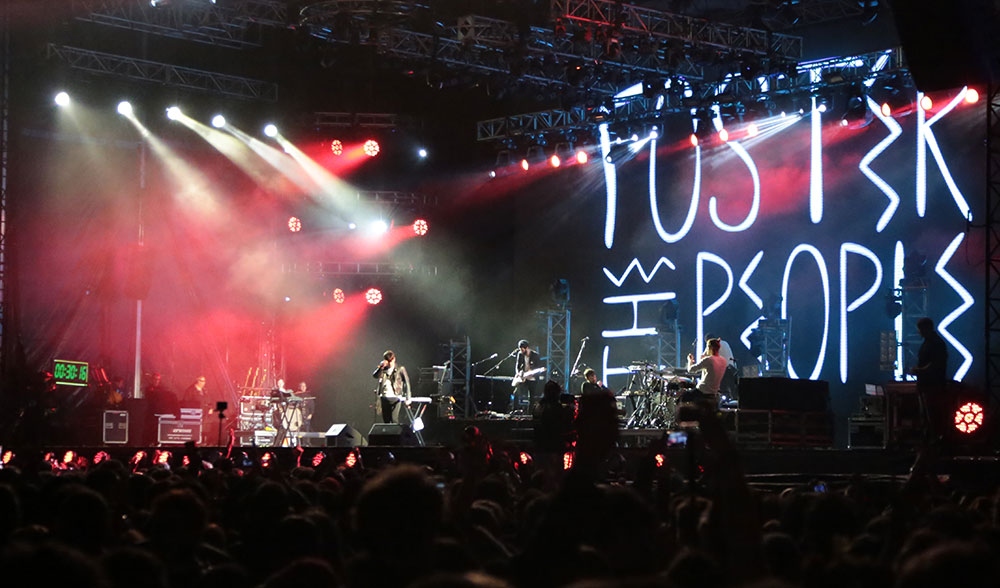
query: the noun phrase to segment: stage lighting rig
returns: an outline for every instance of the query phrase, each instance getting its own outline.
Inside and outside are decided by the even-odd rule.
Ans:
[[[68,93],[64,91],[61,91],[55,95],[54,100],[57,105],[61,107],[68,107],[71,101]]]

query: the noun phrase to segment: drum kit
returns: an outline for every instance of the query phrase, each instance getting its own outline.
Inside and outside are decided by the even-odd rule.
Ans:
[[[634,361],[628,367],[631,376],[623,396],[627,419],[625,428],[670,428],[675,426],[677,407],[684,391],[695,387],[695,381],[691,375],[682,369],[664,368],[648,361]]]

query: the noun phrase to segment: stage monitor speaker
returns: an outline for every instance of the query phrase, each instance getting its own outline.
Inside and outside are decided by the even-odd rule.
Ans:
[[[360,432],[347,424],[334,424],[326,431],[326,447],[359,447],[365,445],[365,441]]]
[[[374,423],[368,435],[369,445],[409,446],[418,444],[416,438],[409,425],[405,425],[394,423]]]
[[[739,408],[749,410],[776,410],[798,412],[823,412],[828,409],[829,399],[829,384],[825,381],[819,381],[772,377],[770,378],[744,378],[739,381]]]
[[[996,11],[992,0],[952,0],[944,3],[939,0],[890,0],[894,19],[909,70],[918,89],[924,92],[958,89],[966,85],[977,85],[981,93],[998,71],[997,63],[998,45],[995,33],[997,25]]]

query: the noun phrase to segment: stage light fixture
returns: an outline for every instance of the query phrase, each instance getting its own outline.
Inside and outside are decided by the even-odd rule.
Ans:
[[[817,106],[817,110],[821,113],[823,113],[827,112],[827,105],[825,102],[821,103]]]
[[[216,128],[223,128],[226,124],[226,120],[224,116],[220,114],[216,114],[211,120],[211,125]]]
[[[356,223],[350,222],[352,223],[348,223],[348,229],[351,230],[355,230],[357,227]]]
[[[689,138],[689,141],[692,146],[697,147],[699,143],[698,136],[694,133],[692,133]]]
[[[284,302],[289,303],[287,302],[291,302],[291,297],[287,296],[284,297]]]
[[[750,123],[747,128],[747,133],[748,137],[754,137],[759,134],[759,130],[758,126],[754,123]]]
[[[530,165],[527,159],[522,159],[520,165],[523,171],[527,172],[529,170],[530,166]]]
[[[420,148],[417,153],[420,158],[422,159],[427,157],[428,156],[428,152],[425,148]]]
[[[381,291],[377,288],[372,287],[367,290],[365,296],[366,302],[371,305],[378,305],[383,299],[383,295]]]
[[[302,227],[302,223],[300,219],[292,215],[287,221],[287,225],[290,232],[299,232]]]
[[[421,237],[426,235],[429,229],[429,226],[426,220],[422,219],[416,219],[412,225],[413,230],[416,235]]]
[[[171,106],[166,109],[166,115],[169,120],[178,120],[182,113],[180,108],[176,106]]]
[[[727,130],[724,128],[719,131],[718,136],[719,134],[719,139],[723,142],[728,142],[729,138],[729,134]]]
[[[264,132],[265,136],[272,138],[276,137],[278,133],[278,129],[275,124],[270,123],[264,126],[263,132]]]
[[[968,88],[965,97],[965,101],[970,104],[976,103],[979,99],[979,93],[976,89],[972,88]]]
[[[582,149],[577,151],[576,156],[576,160],[578,164],[583,164],[587,163],[588,159],[588,154]]]
[[[382,220],[379,220],[372,223],[372,231],[376,234],[383,234],[389,231],[389,224]]]
[[[839,122],[840,126],[846,127],[849,125],[849,121],[845,118],[844,118]]]
[[[343,144],[339,139],[335,139],[331,141],[331,152],[337,156],[342,155],[343,151]]]
[[[117,106],[117,111],[120,115],[125,116],[131,116],[133,113],[133,109],[131,104],[127,101],[121,101]]]
[[[933,107],[933,101],[929,96],[925,95],[920,99],[920,105],[922,109],[926,111],[930,111]]]
[[[891,108],[888,102],[884,102],[881,106],[881,113],[885,116],[891,116],[891,112],[892,112]]]
[[[340,288],[335,288],[332,293],[332,297],[335,303],[340,304],[344,304],[346,297],[344,291]]]
[[[552,155],[549,160],[550,165],[554,168],[558,168],[561,164],[561,160],[558,155]]]
[[[496,170],[491,170],[488,172],[488,176],[491,180],[492,179],[496,178],[497,174]]]
[[[68,107],[71,101],[68,93],[64,91],[60,91],[55,95],[54,100],[57,105],[61,107]]]
[[[968,402],[959,407],[955,412],[954,417],[955,428],[963,434],[972,434],[984,425],[984,412],[982,406],[975,402]]]
[[[364,142],[363,146],[363,150],[366,155],[370,157],[374,157],[378,155],[380,151],[380,145],[376,140],[370,139]]]

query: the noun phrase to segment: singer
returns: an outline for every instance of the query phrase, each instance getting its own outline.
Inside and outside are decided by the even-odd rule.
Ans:
[[[376,390],[378,400],[375,407],[376,414],[380,414],[385,424],[395,422],[395,413],[400,401],[408,401],[411,396],[410,383],[405,367],[397,365],[396,357],[393,351],[387,350],[383,355],[383,359],[378,365],[372,375],[379,381]]]
[[[514,382],[514,388],[511,398],[511,414],[531,414],[531,409],[538,395],[538,380],[539,374],[544,373],[545,369],[537,352],[531,349],[527,340],[521,339],[517,345],[517,349],[512,354],[516,353]]]

